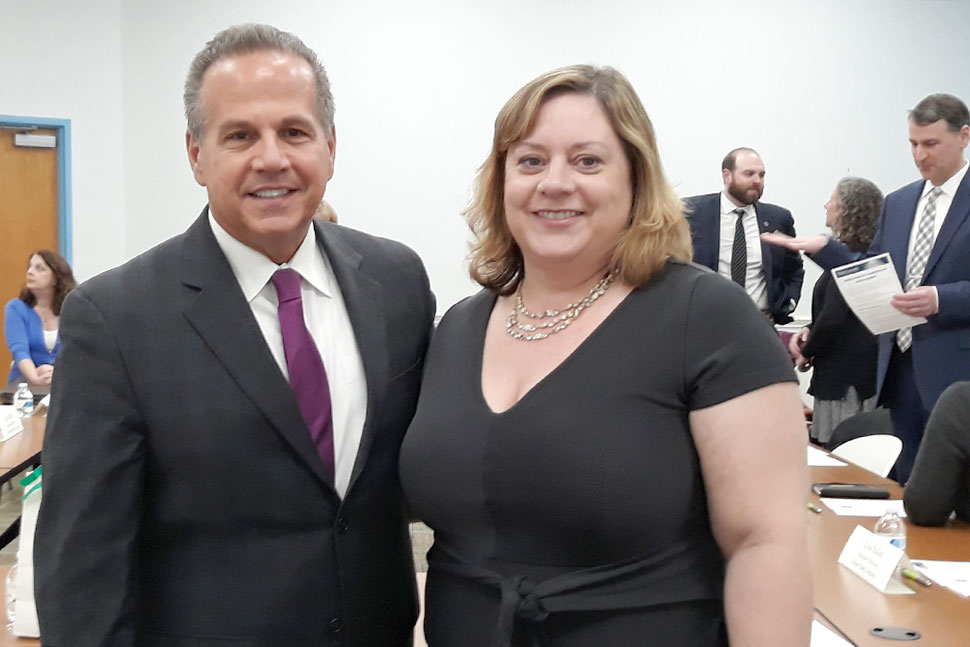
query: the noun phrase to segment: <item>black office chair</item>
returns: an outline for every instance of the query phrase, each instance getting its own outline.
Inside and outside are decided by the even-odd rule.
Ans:
[[[861,413],[844,420],[836,426],[830,438],[822,447],[830,451],[850,440],[865,436],[877,434],[894,434],[889,410],[885,408],[878,408],[871,411]]]

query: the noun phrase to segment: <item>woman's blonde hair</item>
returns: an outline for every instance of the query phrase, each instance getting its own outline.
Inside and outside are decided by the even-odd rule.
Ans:
[[[554,70],[538,77],[519,90],[504,106],[496,119],[492,150],[478,174],[471,203],[464,215],[475,237],[469,257],[471,278],[499,294],[510,294],[516,290],[524,274],[522,253],[507,226],[504,205],[504,183],[507,152],[512,145],[526,137],[533,130],[541,106],[550,98],[570,93],[587,94],[599,101],[622,144],[630,166],[633,199],[629,226],[620,239],[613,253],[611,267],[624,282],[636,286],[644,285],[668,257],[689,262],[692,256],[690,235],[682,204],[666,179],[658,153],[652,124],[633,87],[621,73],[610,67],[575,65]]]

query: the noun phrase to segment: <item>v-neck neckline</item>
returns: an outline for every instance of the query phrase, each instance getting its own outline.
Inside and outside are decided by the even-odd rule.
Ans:
[[[497,294],[488,292],[489,299],[485,304],[488,308],[481,327],[477,332],[476,344],[478,349],[475,369],[472,373],[476,376],[476,391],[479,402],[491,416],[500,417],[512,413],[528,400],[535,397],[533,393],[541,391],[548,382],[552,381],[568,365],[576,361],[578,356],[599,337],[621,310],[626,308],[632,296],[642,290],[643,286],[633,288],[593,330],[565,357],[506,409],[497,411],[490,405],[484,393],[484,382],[483,377],[485,342],[489,324],[497,302]]]

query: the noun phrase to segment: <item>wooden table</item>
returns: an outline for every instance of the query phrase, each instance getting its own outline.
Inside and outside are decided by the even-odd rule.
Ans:
[[[46,415],[36,415],[23,420],[25,430],[6,441],[0,442],[0,485],[11,479],[25,469],[40,462],[41,453],[46,425]]]
[[[970,601],[936,584],[927,588],[906,580],[907,585],[916,591],[915,595],[885,595],[836,562],[852,530],[859,524],[871,530],[876,518],[839,516],[826,507],[808,487],[809,500],[823,508],[821,515],[808,511],[808,538],[816,611],[859,647],[886,647],[910,645],[917,647],[955,647],[970,644]],[[970,525],[953,521],[942,527],[921,527],[907,522],[907,554],[913,559],[970,561]],[[874,484],[888,489],[892,499],[902,498],[902,489],[894,482],[880,477],[855,465],[850,464],[844,467],[810,467],[811,482],[845,482]],[[921,632],[922,639],[912,642],[897,642],[870,635],[871,627],[904,627]]]

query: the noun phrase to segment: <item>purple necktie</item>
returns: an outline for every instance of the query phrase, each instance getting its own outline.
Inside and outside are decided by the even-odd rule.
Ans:
[[[293,269],[280,269],[275,272],[271,280],[276,288],[279,302],[278,312],[290,385],[296,396],[301,413],[310,431],[311,437],[330,477],[334,478],[334,455],[331,404],[327,375],[318,350],[304,322],[301,291],[301,276]]]

